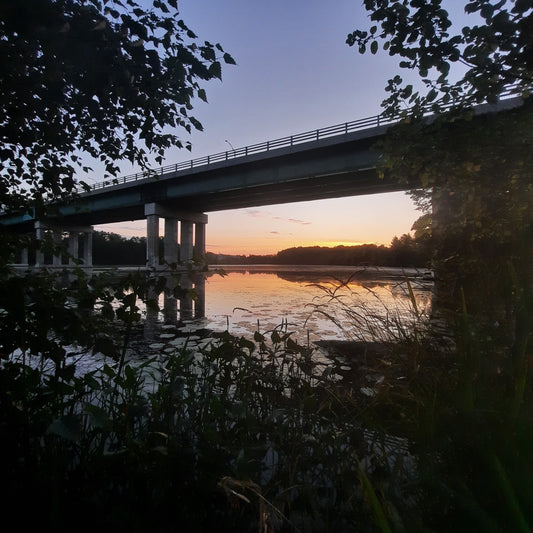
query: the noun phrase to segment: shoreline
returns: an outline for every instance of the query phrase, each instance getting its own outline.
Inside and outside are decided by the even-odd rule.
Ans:
[[[247,271],[251,273],[272,272],[329,273],[345,273],[353,275],[355,277],[404,278],[405,276],[419,278],[432,279],[433,275],[433,270],[426,268],[402,267],[394,267],[347,265],[310,265],[288,264],[266,264],[232,264],[208,265],[210,273],[219,270],[240,272]]]

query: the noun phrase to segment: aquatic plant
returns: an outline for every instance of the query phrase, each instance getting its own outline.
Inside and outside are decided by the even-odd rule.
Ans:
[[[367,400],[344,389],[326,366],[313,360],[309,347],[294,342],[284,326],[269,332],[256,332],[253,340],[222,333],[194,348],[187,342],[165,356],[160,355],[135,362],[126,358],[126,349],[139,316],[135,298],[144,290],[140,286],[131,291],[131,279],[128,291],[117,288],[96,301],[96,315],[113,317],[123,338],[99,343],[109,358],[101,369],[78,375],[73,365],[31,366],[37,359],[4,362],[0,371],[0,418],[4,451],[0,460],[9,494],[5,502],[9,514],[17,517],[20,526],[47,526],[63,529],[74,523],[80,531],[109,526],[119,530],[173,531],[177,524],[192,531],[256,531],[259,526],[272,530],[321,531],[336,528],[350,530],[373,522],[373,507],[364,502],[370,486],[361,482],[361,460],[378,462],[378,453],[368,447],[357,415]],[[36,495],[31,514],[24,513],[28,495]]]
[[[382,479],[388,480],[382,497],[401,517],[402,523],[407,530],[423,530],[500,531],[512,525],[514,531],[529,531],[533,522],[533,494],[531,483],[533,452],[533,413],[531,406],[533,391],[528,373],[531,357],[531,315],[526,318],[532,302],[529,288],[516,284],[508,296],[515,304],[508,311],[508,324],[490,323],[477,313],[470,313],[464,297],[462,311],[455,315],[447,311],[445,323],[435,308],[430,315],[422,314],[416,303],[411,285],[406,283],[411,297],[411,319],[393,315],[376,322],[372,311],[351,303],[346,294],[347,282],[323,287],[328,307],[322,307],[323,301],[314,302],[313,312],[318,312],[344,326],[351,338],[356,340],[352,348],[353,358],[360,352],[365,352],[364,364],[380,372],[379,385],[367,389],[373,400],[360,415],[363,427],[374,430],[383,443],[392,437],[403,438],[405,447],[401,457],[411,463],[413,475],[409,492],[398,490],[390,460],[382,463]],[[382,350],[375,352],[375,344],[388,347],[387,358],[383,361]],[[373,349],[374,359],[370,365],[368,355]],[[393,515],[384,513],[388,520]]]

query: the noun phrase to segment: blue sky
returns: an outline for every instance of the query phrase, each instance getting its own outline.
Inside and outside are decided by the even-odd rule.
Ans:
[[[167,164],[226,150],[231,146],[238,147],[377,114],[385,94],[386,81],[399,71],[395,61],[385,54],[363,56],[345,44],[346,35],[355,29],[368,26],[368,18],[360,0],[269,0],[180,0],[180,14],[186,23],[201,39],[220,44],[236,59],[237,65],[224,67],[222,82],[207,83],[208,105],[198,100],[193,113],[203,124],[204,132],[192,134],[193,152],[172,150],[167,153]],[[371,242],[389,244],[393,236],[408,232],[419,214],[408,196],[402,193],[389,194],[273,206],[208,214],[207,246],[210,251],[226,253],[271,253],[290,246],[325,245]],[[104,229],[127,235],[145,234],[144,221],[111,225]]]

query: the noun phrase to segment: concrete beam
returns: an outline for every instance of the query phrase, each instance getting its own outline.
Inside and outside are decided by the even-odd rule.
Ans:
[[[206,224],[208,221],[208,216],[203,213],[191,212],[184,210],[177,210],[159,203],[147,203],[144,207],[144,213],[146,217],[156,215],[165,218],[173,218],[182,221],[186,221],[196,223],[201,223]]]
[[[80,258],[78,257],[79,253],[79,232],[75,231],[69,231],[68,244],[69,261],[69,265],[73,266],[76,260]]]
[[[205,261],[206,251],[206,225],[198,222],[195,226],[194,258],[196,261],[203,262]]]
[[[93,233],[92,229],[84,233],[83,260],[83,267],[93,267]]]

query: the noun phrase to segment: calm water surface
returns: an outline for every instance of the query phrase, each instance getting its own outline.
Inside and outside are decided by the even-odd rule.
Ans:
[[[179,328],[181,335],[188,333],[194,336],[196,330],[205,328],[219,333],[227,330],[237,336],[243,335],[251,339],[257,330],[265,334],[283,325],[283,331],[292,332],[292,338],[304,345],[317,340],[378,340],[378,336],[387,339],[396,334],[395,327],[397,317],[401,318],[403,326],[408,328],[429,310],[432,282],[424,279],[421,272],[398,269],[357,269],[353,267],[257,266],[222,266],[225,276],[214,273],[207,278],[205,290],[206,318],[194,320]],[[147,320],[145,324],[145,342],[152,338],[148,353],[143,347],[142,354],[155,355],[165,351],[164,336],[172,337],[170,351],[190,341],[188,337],[175,338],[175,333],[167,333],[162,310],[154,323]],[[70,358],[75,364],[78,375],[99,368],[107,359],[99,354],[87,358],[85,352],[74,346]],[[158,305],[163,309],[165,300],[162,294]],[[415,300],[417,313],[413,311],[413,299]],[[350,317],[342,310],[349,309]],[[36,357],[32,364],[40,364]],[[336,324],[328,317],[335,317]],[[407,284],[406,273],[411,281]],[[138,356],[132,353],[133,361]],[[409,286],[413,290],[410,297]]]
[[[356,338],[361,335],[364,328],[386,329],[383,323],[399,315],[408,321],[413,318],[413,306],[405,276],[409,273],[418,313],[428,309],[432,284],[422,278],[422,272],[413,270],[405,272],[400,269],[358,269],[354,267],[288,266],[271,265],[235,266],[220,267],[227,275],[211,274],[206,281],[206,317],[202,322],[207,328],[222,331],[228,329],[233,335],[249,335],[258,330],[262,333],[270,331],[284,323],[288,331],[294,332],[293,337],[303,342],[307,340]],[[351,317],[342,312],[342,304],[354,311]],[[342,326],[337,325],[324,315],[335,316]],[[332,292],[344,281],[344,286]]]

